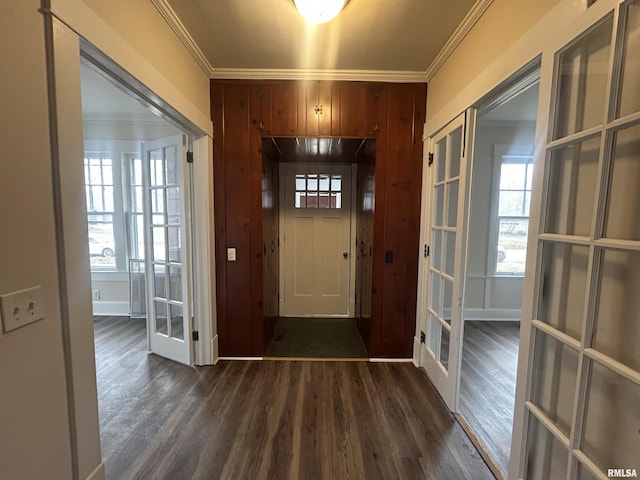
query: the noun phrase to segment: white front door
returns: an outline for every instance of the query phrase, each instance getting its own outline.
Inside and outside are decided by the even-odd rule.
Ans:
[[[425,235],[425,252],[420,264],[421,288],[420,326],[424,335],[424,344],[421,349],[420,362],[447,405],[452,411],[456,411],[462,340],[462,321],[466,259],[466,224],[468,212],[467,200],[468,190],[467,175],[475,116],[475,110],[471,109],[453,121],[431,139],[430,159],[423,167],[429,170],[425,176],[428,180],[427,196],[422,204],[429,206],[423,210],[428,219],[424,223],[429,226]]]
[[[284,243],[283,247],[284,265],[284,307],[283,316],[310,316],[325,317],[334,316],[345,317],[349,316],[351,245],[351,165],[285,164],[284,169],[284,202],[281,207],[284,215]]]
[[[186,150],[183,135],[172,137],[143,144],[143,163],[146,192],[145,205],[145,276],[147,288],[147,327],[150,351],[159,355],[186,364],[192,364],[190,321],[191,317],[190,256],[186,211],[188,211],[187,178]]]
[[[521,340],[510,478],[597,479],[640,476],[640,127],[640,1],[602,1],[595,2],[543,55],[541,89],[545,94],[540,118],[550,118],[543,150],[535,170]]]

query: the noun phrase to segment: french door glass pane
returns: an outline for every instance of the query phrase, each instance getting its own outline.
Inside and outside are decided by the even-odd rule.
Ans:
[[[539,298],[537,318],[546,323],[578,340],[581,338],[587,282],[587,272],[589,256],[589,247],[545,243],[543,247],[542,260],[542,273],[543,283]]]
[[[438,230],[433,230],[433,246],[430,255],[432,255],[432,264],[433,268],[437,270],[441,270],[441,259],[442,251],[441,253],[442,243],[442,231]]]
[[[640,62],[638,54],[640,50],[640,0],[636,0],[628,5],[628,10],[624,52],[620,103],[619,104],[619,117],[640,111],[640,93],[639,89],[640,81]]]
[[[447,213],[447,226],[454,227],[456,226],[457,218],[459,181],[454,181],[447,185],[448,194]]]
[[[581,464],[578,465],[577,475],[577,479],[580,480],[598,480],[586,467]]]
[[[444,198],[444,185],[440,185],[435,188],[435,207],[434,216],[435,214],[434,223],[435,226],[443,226]]]
[[[462,139],[462,126],[453,132],[450,137],[450,147],[451,149],[448,178],[453,178],[459,176],[460,172],[460,166]]]
[[[162,261],[166,260],[165,243],[165,227],[153,227],[152,231],[153,253],[152,260],[158,261]]]
[[[171,337],[174,338],[184,340],[184,330],[183,313],[183,309],[181,305],[177,305],[171,304],[169,306],[171,322]]]
[[[578,363],[578,352],[543,332],[538,330],[536,334],[536,346],[534,356],[534,370],[540,373],[533,380],[531,396],[531,401],[547,415],[558,427],[564,433],[568,436],[570,429],[574,396],[575,392]]]
[[[640,450],[640,435],[638,431],[640,423],[640,387],[596,362],[592,362],[590,376],[590,382],[587,394],[587,401],[581,449],[602,471],[606,472],[610,468],[638,468],[638,461]]]
[[[559,61],[560,74],[557,98],[557,108],[553,138],[557,139],[601,124],[604,120],[607,79],[613,21],[609,19],[580,41],[561,54]]]
[[[178,302],[182,302],[183,298],[182,291],[182,268],[178,266],[172,265],[167,267],[169,274],[169,299]]]
[[[607,211],[606,232],[606,237],[618,239],[640,240],[640,190],[640,124],[636,126],[617,132],[615,136],[615,143],[613,160],[612,177],[610,185]]]
[[[154,297],[158,298],[167,299],[167,295],[165,281],[165,273],[166,269],[165,265],[153,264],[154,274]]]
[[[443,290],[443,307],[442,316],[443,320],[445,320],[447,324],[451,324],[452,311],[453,301],[453,282],[443,278],[444,289]]]
[[[433,315],[429,315],[429,348],[434,355],[436,355],[439,338],[438,337],[439,330],[441,329],[441,325],[437,318]]]
[[[431,288],[430,297],[429,301],[431,309],[435,312],[440,315],[441,314],[440,293],[440,289],[441,277],[435,273],[431,273]]]
[[[447,275],[453,277],[454,273],[455,259],[455,254],[456,232],[445,232],[446,245],[445,246],[445,268],[444,270]]]
[[[164,335],[168,335],[167,310],[167,306],[165,302],[159,301],[154,301],[155,307],[155,333],[159,333]]]
[[[162,148],[158,150],[154,150],[150,152],[150,163],[149,161],[150,169],[150,185],[152,186],[165,185],[165,172],[164,161],[162,153]]]
[[[600,138],[595,138],[551,152],[549,183],[546,226],[545,232],[570,235],[589,236],[591,228],[597,177],[600,142]]]
[[[180,227],[167,227],[168,247],[169,261],[179,263],[181,263],[181,231]]]
[[[446,165],[446,152],[447,138],[445,137],[437,143],[437,158],[435,159],[436,163],[436,182],[440,182],[444,181],[445,177]]]
[[[165,161],[165,176],[167,185],[173,185],[178,183],[179,177],[179,173],[180,163],[176,161],[176,146],[164,147]]]
[[[529,420],[525,471],[524,480],[539,480],[562,479],[566,478],[566,473],[568,457],[567,449],[530,413]]]
[[[640,372],[640,252],[608,250],[604,252],[601,269],[595,332],[593,346],[597,350]]]
[[[165,212],[166,214],[165,205],[165,192],[163,188],[158,188],[151,191],[151,206],[153,214],[153,223],[161,225],[165,223]]]
[[[449,331],[445,328],[441,327],[441,341],[440,358],[440,362],[445,368],[445,370],[448,369],[449,345],[450,339],[450,335]]]
[[[179,187],[168,187],[166,190],[167,214],[167,223],[174,225],[180,225],[181,213],[181,193]]]

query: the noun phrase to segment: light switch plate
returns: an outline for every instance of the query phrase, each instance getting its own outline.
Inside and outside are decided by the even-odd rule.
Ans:
[[[31,288],[3,295],[0,295],[0,300],[2,316],[2,323],[4,334],[44,318],[43,294],[41,285]]]
[[[227,251],[227,257],[228,261],[236,261],[236,248],[228,248]]]

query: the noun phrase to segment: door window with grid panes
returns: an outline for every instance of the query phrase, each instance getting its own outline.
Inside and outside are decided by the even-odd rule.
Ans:
[[[620,472],[640,474],[640,0],[620,2],[612,12],[556,54],[550,133],[546,147],[539,229],[537,236],[531,339],[523,427],[524,449],[517,476],[526,479],[607,479]]]

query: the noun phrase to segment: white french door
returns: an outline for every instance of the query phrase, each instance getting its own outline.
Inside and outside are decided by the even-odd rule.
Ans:
[[[145,265],[147,292],[147,327],[150,351],[183,364],[192,364],[191,329],[192,306],[191,297],[191,271],[189,230],[187,220],[189,209],[188,182],[185,141],[184,136],[179,135],[143,144],[143,166],[146,191],[145,200]]]
[[[539,479],[599,479],[640,476],[640,204],[640,1],[600,1],[594,4],[556,46],[543,59],[542,87],[550,96],[546,146],[535,174],[523,319],[523,328],[519,365],[510,478]]]
[[[462,343],[462,323],[466,261],[466,246],[468,207],[468,173],[470,169],[472,139],[476,110],[470,108],[430,139],[429,161],[423,167],[429,171],[422,177],[428,179],[427,197],[423,201],[427,230],[423,235],[424,243],[424,255],[420,263],[421,304],[420,309],[420,327],[423,344],[420,350],[420,362],[447,405],[452,411],[456,411]]]
[[[284,242],[283,246],[284,268],[284,301],[283,316],[347,317],[350,313],[351,231],[351,165],[285,164],[284,169],[284,201],[281,207],[284,214]]]

